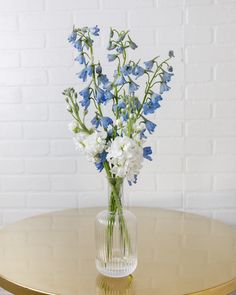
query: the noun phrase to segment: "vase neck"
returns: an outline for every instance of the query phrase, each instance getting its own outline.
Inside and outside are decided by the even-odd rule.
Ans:
[[[123,178],[107,178],[108,188],[108,211],[111,213],[119,213],[126,205],[124,201],[123,192],[123,182],[124,182]]]

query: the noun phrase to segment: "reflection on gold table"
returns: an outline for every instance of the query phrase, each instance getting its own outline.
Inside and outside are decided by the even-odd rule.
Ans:
[[[94,241],[94,225],[95,215],[102,209],[98,208],[89,208],[87,209],[71,209],[47,214],[27,219],[6,227],[0,231],[0,286],[17,295],[40,294],[75,295],[153,295],[214,294],[224,295],[236,290],[236,230],[218,221],[191,214],[173,211],[150,208],[136,208],[132,209],[138,217],[138,266],[133,276],[120,279],[114,279],[103,277],[97,273],[94,261],[95,252]]]

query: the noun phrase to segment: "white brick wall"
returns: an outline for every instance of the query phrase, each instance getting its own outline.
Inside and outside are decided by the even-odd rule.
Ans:
[[[176,56],[174,61],[175,75],[172,85],[172,92],[168,93],[157,116],[158,131],[153,137],[155,157],[152,163],[146,163],[137,186],[125,188],[131,205],[157,206],[191,211],[212,216],[236,225],[236,77],[235,73],[236,61],[236,1],[218,0],[132,0],[125,1],[104,0],[0,0],[0,226],[24,217],[60,208],[100,205],[106,204],[106,185],[103,177],[97,173],[94,167],[75,151],[67,125],[69,119],[61,93],[65,87],[80,85],[75,75],[79,68],[73,61],[74,53],[66,39],[73,25],[100,25],[103,36],[99,38],[96,48],[101,60],[105,60],[105,49],[109,27],[114,26],[120,29],[129,28],[139,46],[134,56],[148,59],[153,55],[167,53],[169,49],[174,49]]]

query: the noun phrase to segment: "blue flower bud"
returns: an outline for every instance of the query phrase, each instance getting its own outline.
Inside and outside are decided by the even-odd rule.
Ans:
[[[77,61],[81,64],[85,64],[86,61],[85,60],[84,54],[82,53],[81,53],[74,59]]]
[[[147,70],[151,70],[154,64],[154,60],[152,60],[144,62],[145,66]]]
[[[109,62],[114,61],[117,57],[117,55],[115,54],[109,54],[107,55],[108,59]]]
[[[166,91],[168,91],[172,88],[170,87],[165,83],[167,82],[162,82],[160,85],[160,94],[162,94]]]
[[[98,64],[98,66],[96,68],[96,72],[97,74],[101,74],[102,72],[102,68],[100,64]]]
[[[95,36],[99,36],[99,32],[100,30],[97,25],[94,27],[90,28],[90,30],[91,34]]]
[[[74,43],[74,47],[79,51],[82,51],[82,43],[80,39],[78,40]]]
[[[77,36],[76,32],[73,31],[69,37],[68,38],[68,42],[73,43],[76,41]]]
[[[152,154],[152,150],[150,146],[148,147],[144,147],[143,150],[143,157],[151,161],[152,161],[152,159],[150,155]]]
[[[174,51],[172,50],[169,51],[169,56],[170,58],[175,57],[174,55]]]

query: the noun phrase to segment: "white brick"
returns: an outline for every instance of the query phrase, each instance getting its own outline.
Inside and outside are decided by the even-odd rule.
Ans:
[[[217,190],[236,190],[236,174],[230,174],[226,173],[228,174],[221,174],[215,175],[214,180],[214,189]]]
[[[236,101],[230,101],[226,102],[218,102],[214,104],[214,116],[218,118],[235,118],[236,112]]]
[[[230,24],[232,25],[222,25],[217,27],[216,30],[216,41],[220,43],[232,43],[236,42],[236,33],[235,35],[236,29],[236,25],[234,24]]]
[[[161,104],[161,108],[156,116],[160,119],[183,119],[184,117],[184,103],[180,101],[165,101]]]
[[[184,28],[184,33],[185,43],[189,45],[195,44],[193,45],[200,44],[208,44],[212,42],[213,40],[213,33],[211,28],[209,27],[197,27],[189,25],[186,25]]]
[[[182,170],[182,158],[178,156],[160,156],[155,159],[156,169],[157,172],[181,172]]]
[[[98,177],[97,175],[93,175],[89,174],[88,175],[84,174],[85,175],[65,176],[52,176],[51,180],[52,188],[53,190],[58,191],[92,191],[101,190],[103,187],[102,177]]]
[[[26,203],[26,196],[23,194],[18,194],[20,193],[15,194],[3,193],[5,194],[0,194],[0,200],[1,208],[21,208],[25,207]]]
[[[107,192],[99,191],[101,192],[93,192],[85,193],[87,192],[81,193],[79,193],[78,202],[78,204],[79,208],[96,207],[106,207],[108,203],[108,197]],[[125,196],[126,200],[129,198]]]
[[[213,213],[213,216],[214,218],[224,222],[225,223],[235,226],[236,226],[235,215],[236,217],[236,210],[219,210],[221,211],[217,211]]]
[[[46,84],[47,82],[47,75],[45,71],[41,70],[22,69],[14,70],[10,70],[6,69],[8,70],[1,70],[0,73],[0,85],[6,86],[17,85],[21,86],[22,85],[39,85]]]
[[[79,0],[69,0],[65,1],[51,0],[47,0],[46,3],[46,5],[47,9],[52,11],[61,10],[65,11],[68,10],[72,11],[74,10],[89,9],[93,9],[98,8],[98,0],[85,0],[87,1]]]
[[[203,173],[199,174],[185,174],[184,177],[184,190],[189,191],[210,191],[212,188],[212,176],[208,174],[204,174]]]
[[[77,173],[80,174],[90,174],[88,173],[95,174],[96,172],[96,168],[94,164],[94,163],[88,161],[88,159],[77,150],[76,149],[77,163]]]
[[[0,126],[0,138],[9,139],[13,138],[17,138],[17,139],[22,137],[22,127],[20,123],[1,123]]]
[[[205,62],[211,64],[215,64],[216,62],[231,61],[235,61],[236,59],[236,54],[235,47],[233,46],[193,46],[195,47],[190,47],[186,49],[187,58],[187,62],[192,63]]]
[[[78,83],[79,80],[77,76],[76,77],[76,73],[80,72],[81,68],[81,67],[78,66],[76,69],[72,68],[53,68],[48,69],[49,79],[50,85],[67,85],[67,86],[63,88],[68,88],[68,83],[69,85],[73,84],[73,85]]]
[[[234,194],[226,193],[192,193],[187,195],[188,203],[188,208],[212,209],[215,208],[219,209],[226,208],[231,208],[236,207],[236,199]]]
[[[193,154],[211,154],[212,152],[212,144],[210,140],[206,139],[199,138],[195,139],[191,138],[186,138],[185,141],[185,153],[190,155]]]
[[[211,105],[210,103],[200,102],[186,102],[185,107],[185,118],[188,119],[207,119],[211,117]]]
[[[102,0],[102,8],[105,9],[119,9],[124,10],[124,6],[126,10],[131,9],[144,8],[149,8],[153,7],[154,0],[147,0],[146,1],[140,0],[128,0],[130,1],[122,0],[118,1],[114,0]]]
[[[175,44],[182,45],[183,43],[183,28],[181,27],[177,27],[171,28],[167,27],[157,28],[157,36],[158,44]]]
[[[68,129],[67,124],[60,122],[50,122],[46,123],[25,123],[23,127],[24,129],[24,134],[25,138],[29,139],[33,139],[54,138],[67,138],[71,136]]]
[[[169,7],[178,6],[182,6],[184,2],[184,0],[156,0],[157,2],[158,7],[165,6],[171,6]]]
[[[2,51],[0,55],[0,68],[7,68],[18,67],[20,65],[20,61],[19,54],[18,52],[6,52]]]
[[[40,191],[48,191],[50,187],[49,177],[45,176],[30,176],[24,175],[26,176],[6,176],[2,177],[1,184],[3,192],[4,191],[35,191],[33,190]]]
[[[1,41],[0,46],[1,49],[18,49],[37,48],[43,48],[45,42],[44,39],[44,34],[40,32],[36,34],[28,33],[24,34],[18,33],[10,33],[12,34],[7,33],[1,34],[0,37]]]
[[[187,160],[187,169],[188,171],[199,172],[232,172],[236,171],[236,156],[220,155],[216,155],[218,156],[208,156],[188,157]]]
[[[176,136],[181,136],[183,132],[182,122],[178,120],[160,120],[158,126],[158,135],[159,137]]]
[[[150,9],[134,10],[130,11],[128,16],[129,18],[129,22],[130,26],[143,27],[147,27],[166,26],[173,25],[171,26],[180,25],[182,22],[182,12],[181,8],[171,8],[167,7],[169,8],[162,8],[154,9],[156,8]],[[145,19],[145,22],[144,22],[140,20]]]
[[[169,174],[161,173],[163,174],[158,174],[157,179],[157,190],[173,191],[180,190],[182,191],[183,189],[183,174],[179,173],[167,173]]]
[[[63,48],[67,47],[68,48],[72,48],[70,42],[69,44],[68,40],[67,40],[70,33],[68,30],[59,30],[55,31],[50,31],[46,32],[46,48]]]
[[[0,174],[15,174],[22,173],[24,170],[24,164],[23,160],[15,159],[0,159]]]
[[[202,120],[190,121],[186,123],[187,129],[186,129],[188,137],[189,136],[205,137],[212,136],[210,137],[224,136],[222,137],[231,136],[235,136],[236,134],[236,120],[224,119],[215,119],[213,120]]]
[[[215,153],[230,154],[235,154],[236,152],[236,138],[226,138],[224,139],[216,139],[214,142],[214,149]]]
[[[185,68],[186,81],[189,82],[201,82],[210,81],[212,78],[212,67],[209,65],[204,65],[204,72],[202,69],[202,65],[191,64],[187,64]]]
[[[21,100],[21,96],[20,89],[16,87],[0,87],[0,103],[19,103]]]
[[[173,192],[169,193],[165,192],[154,193],[150,192],[131,192],[129,195],[129,205],[132,206],[142,206],[156,208],[154,207],[165,208],[178,208],[178,209],[182,208],[183,204],[183,197],[181,193],[177,192]]]
[[[224,82],[224,83],[217,81],[218,82],[203,83],[188,85],[186,91],[186,93],[187,99],[194,100],[209,100],[213,101],[218,100],[222,100],[235,99],[236,95],[235,96],[236,90],[236,83],[230,82],[228,83]]]
[[[76,23],[78,27],[79,26],[84,26],[84,24],[88,25],[89,26],[94,26],[96,23],[99,27],[103,27],[107,28],[108,27],[107,23],[109,20],[109,26],[116,27],[120,27],[121,23],[123,27],[123,29],[126,25],[126,13],[122,11],[122,12],[115,10],[107,10],[99,11],[101,10],[94,11],[90,10],[89,13],[85,10],[81,10],[79,11],[74,13],[74,23]]]
[[[234,69],[236,65],[236,63],[224,63],[216,65],[215,73],[216,71],[215,77],[216,75],[216,80],[223,81],[236,81],[236,79]]]
[[[30,30],[48,30],[67,29],[71,29],[72,25],[72,17],[70,13],[63,13],[60,12],[56,13],[24,13],[26,14],[20,16],[20,29],[29,31]]]
[[[27,201],[28,207],[33,208],[38,208],[36,209],[43,208],[49,209],[64,208],[73,208],[77,207],[77,198],[76,194],[70,193],[65,193],[67,194],[61,193],[39,193],[41,194],[34,193],[30,193],[30,194],[27,199]]]
[[[67,87],[68,85],[65,86],[61,85],[57,87],[51,86],[45,86],[25,87],[21,87],[23,102],[31,103],[50,102],[64,102],[64,97],[62,94],[63,89]]]
[[[157,140],[157,155],[160,154],[174,154],[178,155],[178,154],[182,155],[184,152],[184,139],[182,138],[162,138]]]
[[[6,139],[0,143],[0,154],[3,156],[22,156],[26,157],[31,156],[38,156],[47,155],[49,152],[49,143],[46,141],[41,140],[39,141],[27,141],[23,140],[19,141],[7,141]]]
[[[67,121],[72,119],[71,115],[66,109],[66,104],[64,101],[63,103],[59,103],[51,104],[49,106],[49,118],[50,120],[54,120],[63,121],[63,120]]]
[[[236,20],[236,7],[234,6],[228,5],[230,6],[222,5],[214,5],[216,6],[210,5],[212,6],[193,7],[189,8],[188,11],[188,22],[191,24],[195,24],[199,25],[206,24],[217,24],[235,22]]]
[[[6,1],[1,1],[0,4],[0,11],[3,12],[8,11],[10,12],[15,11],[19,12],[20,11],[34,11],[43,10],[44,6],[44,1],[42,0],[33,1],[29,0],[19,0],[21,1],[15,0],[10,0]]]
[[[74,141],[73,143],[72,137],[71,139],[65,140],[51,140],[51,154],[57,156],[74,156],[78,155],[78,151],[76,151]]]
[[[212,3],[214,1],[212,0],[185,0],[185,5],[187,6],[191,6],[198,5],[196,6],[203,5],[207,5]]]
[[[0,32],[4,32],[5,31],[7,32],[17,30],[17,25],[18,27],[17,20],[17,16],[15,15],[9,14],[11,15],[1,14],[0,17]]]
[[[22,61],[22,65],[26,67],[50,67],[67,66],[71,66],[73,63],[73,54],[71,49],[51,49],[49,50],[28,50],[23,51],[21,55]]]
[[[75,173],[76,169],[76,161],[73,159],[69,159],[49,158],[41,158],[39,159],[28,159],[25,164],[26,166],[26,171],[30,174],[70,174]]]
[[[37,121],[46,120],[48,116],[47,111],[47,107],[44,105],[23,105],[19,104],[17,105],[2,105],[0,109],[0,120],[7,121],[7,120],[12,121],[19,121],[17,120],[26,121],[32,121],[36,120]]]

